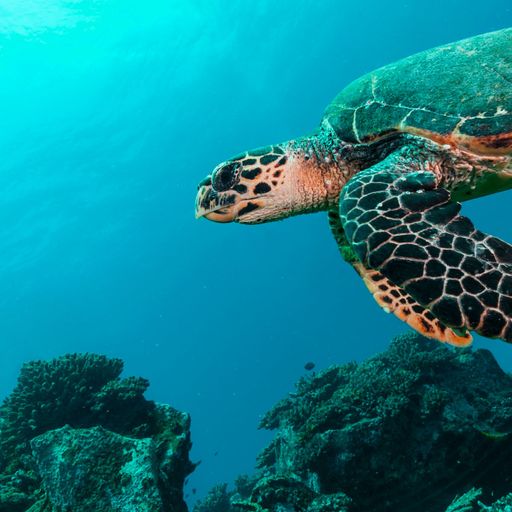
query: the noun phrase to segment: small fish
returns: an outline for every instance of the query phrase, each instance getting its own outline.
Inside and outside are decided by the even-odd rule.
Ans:
[[[304,366],[304,369],[308,371],[310,371],[314,369],[315,367],[315,363],[311,362],[307,362]]]

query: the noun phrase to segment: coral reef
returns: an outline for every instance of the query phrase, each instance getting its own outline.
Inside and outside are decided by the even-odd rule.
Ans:
[[[236,486],[234,491],[218,488],[196,507],[196,512],[239,512],[243,510],[263,512],[398,512],[433,512],[506,511],[512,501],[507,495],[512,489],[512,377],[503,372],[488,350],[453,349],[412,334],[395,338],[387,351],[360,364],[353,363],[329,368],[301,379],[296,390],[265,415],[261,423],[262,428],[277,430],[275,438],[259,457],[259,470],[243,497]]]
[[[212,488],[206,498],[197,504],[194,509],[194,512],[229,512],[232,510],[231,499],[234,493],[228,493],[228,484],[218,484]]]
[[[236,479],[233,491],[225,484],[218,485],[194,508],[194,512],[512,512],[512,377],[501,370],[491,353],[485,350],[453,349],[412,334],[395,338],[387,351],[360,364],[351,363],[308,374],[298,382],[295,392],[282,400],[263,417],[260,427],[276,431],[275,438],[259,456],[257,474]],[[113,512],[187,512],[182,493],[185,479],[195,468],[189,459],[190,441],[190,417],[170,407],[146,400],[144,395],[149,383],[142,378],[121,378],[123,366],[121,360],[87,354],[65,356],[48,362],[38,361],[23,365],[16,387],[0,408],[0,512],[108,511]]]
[[[144,393],[149,384],[146,379],[132,377],[121,379],[123,364],[121,360],[93,354],[71,354],[49,361],[36,361],[25,364],[21,369],[17,385],[0,408],[0,512],[53,512],[59,510],[93,510],[87,503],[97,503],[95,510],[122,511],[127,510],[185,512],[187,508],[183,500],[183,486],[186,476],[195,469],[188,457],[190,446],[190,417],[168,406],[145,400]],[[81,478],[76,478],[70,487],[71,474],[65,476],[65,460],[72,455],[79,466]],[[128,505],[142,495],[142,484],[149,499],[146,508]],[[115,463],[123,466],[124,478],[121,483],[115,481],[120,473],[108,466]],[[112,479],[101,486],[93,484],[102,472]],[[104,503],[107,487],[113,501],[104,507],[98,504]],[[123,447],[125,458],[121,461],[112,455]],[[136,468],[131,459],[141,462],[141,468]]]

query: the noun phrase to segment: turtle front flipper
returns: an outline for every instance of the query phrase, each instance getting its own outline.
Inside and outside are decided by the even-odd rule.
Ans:
[[[357,259],[345,236],[338,212],[329,211],[329,224],[342,256],[354,269],[360,276],[377,303],[385,311],[393,314],[423,336],[460,347],[469,346],[472,342],[472,336],[468,333],[458,333],[443,324],[429,311],[420,305],[408,294],[376,270],[367,268]]]
[[[409,295],[420,305],[428,310],[443,324],[458,332],[475,331],[484,336],[512,342],[512,246],[495,237],[487,235],[476,229],[468,218],[460,215],[460,204],[451,201],[450,193],[437,185],[436,176],[432,170],[440,165],[434,154],[425,158],[409,148],[405,148],[372,167],[355,175],[344,187],[340,196],[340,218],[348,243],[364,267],[376,270]]]
[[[472,335],[467,332],[457,332],[446,326],[427,309],[418,304],[412,297],[376,270],[366,268],[360,263],[354,263],[353,267],[361,277],[375,300],[385,311],[393,314],[423,336],[459,347],[469,346],[472,342]]]

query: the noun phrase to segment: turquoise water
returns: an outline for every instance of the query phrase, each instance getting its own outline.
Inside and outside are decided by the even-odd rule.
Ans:
[[[319,367],[366,357],[386,348],[390,337],[407,330],[403,324],[379,310],[353,271],[341,261],[323,213],[262,226],[217,225],[193,219],[195,185],[218,162],[240,151],[305,134],[316,126],[326,105],[344,85],[366,71],[421,50],[472,35],[512,25],[511,0],[461,2],[453,0],[422,2],[261,1],[135,0],[0,0],[0,157],[0,288],[1,398],[11,390],[22,361],[76,351],[93,351],[124,358],[127,372],[151,379],[150,397],[191,413],[193,424],[193,459],[202,461],[188,484],[200,496],[215,482],[232,480],[239,472],[252,470],[254,458],[268,438],[256,429],[261,414],[292,388],[308,360]],[[464,210],[481,229],[511,241],[510,192],[465,204]],[[512,347],[497,341],[477,339],[476,345],[491,348],[505,368],[512,369]]]

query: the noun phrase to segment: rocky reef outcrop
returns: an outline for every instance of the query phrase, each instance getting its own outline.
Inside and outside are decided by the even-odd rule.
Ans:
[[[33,361],[22,367],[16,387],[0,408],[0,512],[83,512],[87,511],[130,512],[187,512],[183,497],[184,480],[195,467],[189,459],[190,441],[190,417],[167,405],[157,404],[143,397],[150,382],[142,378],[120,378],[124,366],[121,360],[93,354],[71,354],[49,361]]]
[[[354,363],[336,366],[302,379],[294,391],[264,416],[260,427],[277,431],[275,438],[259,457],[256,476],[238,479],[232,492],[219,485],[195,508],[195,512],[431,512],[512,511],[512,445],[512,377],[502,370],[488,350],[454,349],[412,334],[395,338],[387,351],[360,364]]]

